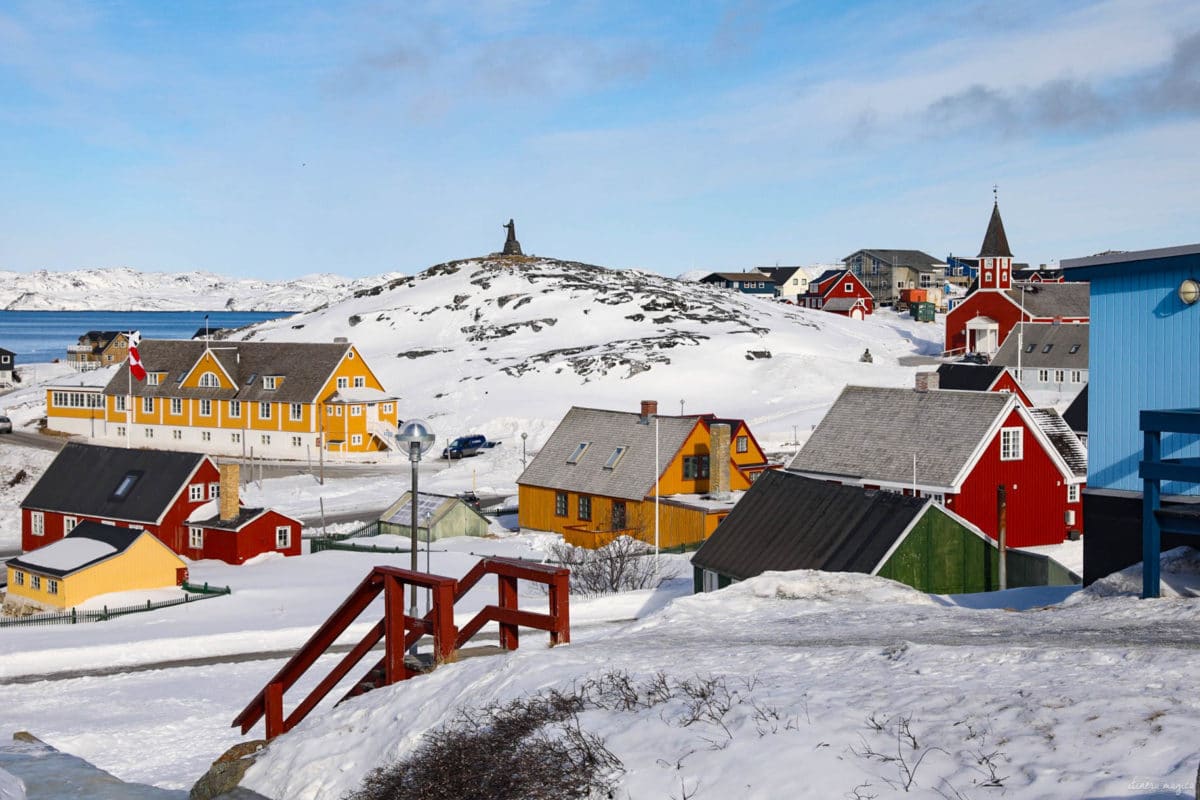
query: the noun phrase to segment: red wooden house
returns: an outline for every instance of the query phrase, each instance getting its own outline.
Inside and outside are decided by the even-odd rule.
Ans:
[[[998,538],[998,487],[1005,487],[1007,545],[1018,547],[1061,543],[1072,532],[1082,533],[1081,491],[1086,481],[1086,453],[1075,435],[1053,409],[1027,409],[1013,393],[861,387],[847,386],[787,469],[822,480],[932,498],[993,537]]]
[[[978,286],[948,312],[946,319],[945,350],[951,353],[980,353],[989,357],[995,354],[1017,322],[1089,322],[1089,286],[1085,283],[1014,283],[1013,259],[997,204],[994,206],[978,260]]]
[[[217,465],[208,455],[176,451],[142,450],[67,443],[21,504],[22,551],[30,551],[63,538],[80,522],[88,521],[149,531],[177,554],[193,559],[214,558],[237,564],[264,551],[299,555],[301,523],[274,511],[241,507],[238,498],[238,470],[236,464]]]
[[[810,282],[808,292],[797,299],[798,304],[806,307],[819,309],[857,319],[861,319],[873,313],[875,300],[871,292],[851,270],[835,270],[826,271],[815,280]]]

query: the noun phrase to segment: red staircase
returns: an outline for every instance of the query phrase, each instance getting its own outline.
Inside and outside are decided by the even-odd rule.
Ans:
[[[390,685],[419,673],[405,664],[404,653],[424,635],[432,635],[435,666],[446,661],[489,622],[499,622],[499,646],[506,650],[517,650],[519,626],[550,632],[550,646],[569,642],[569,569],[492,556],[481,560],[461,580],[391,567],[376,567],[232,722],[245,734],[265,715],[267,740],[293,729],[382,639],[384,655],[346,695],[343,700],[382,685]],[[300,679],[382,592],[384,596],[384,615],[290,714],[284,715],[283,694]],[[454,625],[454,605],[487,574],[498,576],[498,603],[484,607],[460,630]],[[522,611],[518,607],[518,580],[525,580],[549,586],[549,614]],[[405,590],[412,586],[431,590],[432,606],[424,618],[405,615]]]

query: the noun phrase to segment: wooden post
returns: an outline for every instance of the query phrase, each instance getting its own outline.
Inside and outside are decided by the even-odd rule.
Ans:
[[[519,580],[514,576],[498,575],[499,599],[498,605],[505,610],[518,610],[517,588]],[[504,650],[516,650],[519,644],[518,625],[510,623],[500,623],[499,644]]]
[[[283,717],[283,685],[278,682],[271,682],[265,688],[265,738],[270,740],[285,732]]]
[[[1161,482],[1156,478],[1143,480],[1142,519],[1143,590],[1141,595],[1143,599],[1160,597],[1160,569],[1161,531],[1154,511],[1160,507]],[[1161,461],[1161,431],[1145,430],[1144,436],[1143,464],[1158,465]]]
[[[1007,590],[1006,547],[1006,493],[1004,485],[997,485],[998,540],[999,572],[999,590]]]
[[[406,627],[404,601],[404,583],[394,575],[386,575],[384,582],[385,623],[384,628],[385,659],[385,684],[390,685],[410,677],[407,667],[404,663]]]
[[[564,570],[553,577],[549,585],[549,612],[554,621],[554,626],[550,633],[550,646],[569,643],[570,639],[569,600],[569,571]]]
[[[455,582],[445,580],[434,587],[432,595],[432,616],[434,643],[434,656],[435,664],[444,663],[452,659],[458,632],[454,622],[454,596]]]

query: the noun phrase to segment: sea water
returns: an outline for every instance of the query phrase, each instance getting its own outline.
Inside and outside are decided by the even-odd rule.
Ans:
[[[79,338],[89,331],[139,331],[144,339],[190,339],[205,328],[206,314],[210,328],[235,328],[267,320],[288,316],[294,312],[276,311],[7,311],[0,311],[0,347],[14,352],[16,363],[39,363],[67,359],[67,346],[78,344]]]

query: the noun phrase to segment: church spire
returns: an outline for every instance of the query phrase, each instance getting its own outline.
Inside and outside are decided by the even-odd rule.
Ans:
[[[998,208],[998,200],[995,200],[992,213],[980,251],[979,257],[1001,257],[1012,258],[1013,254],[1011,252],[1002,220]]]
[[[979,289],[1009,290],[1011,286],[1012,255],[998,207],[998,198],[995,197],[996,187],[993,187],[994,197],[993,209],[978,258],[979,279]]]

